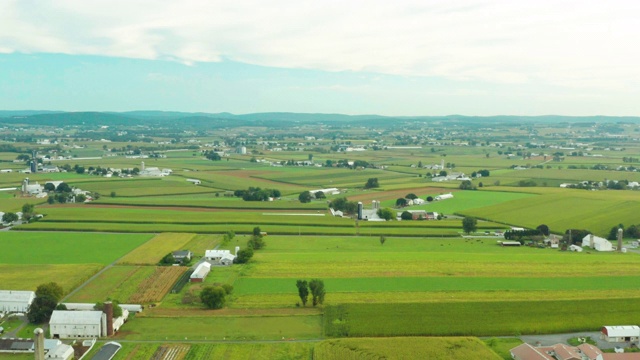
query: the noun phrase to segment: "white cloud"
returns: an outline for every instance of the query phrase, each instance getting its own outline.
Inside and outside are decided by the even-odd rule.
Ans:
[[[502,83],[536,83],[575,87],[614,89],[635,88],[640,80],[640,21],[640,1],[553,1],[547,0],[489,1],[396,1],[380,0],[322,1],[280,0],[270,1],[146,0],[142,1],[104,0],[66,0],[44,1],[4,0],[0,4],[0,52],[88,54],[150,59],[167,59],[189,64],[226,59],[265,66],[316,69],[332,71],[363,71],[412,76],[431,76]]]

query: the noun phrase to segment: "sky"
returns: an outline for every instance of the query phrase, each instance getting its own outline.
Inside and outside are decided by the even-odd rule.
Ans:
[[[0,110],[26,109],[80,111],[158,110],[247,113],[276,111],[318,113],[402,115],[591,115],[640,115],[640,1],[632,0],[590,1],[540,0],[446,0],[371,0],[313,1],[297,0],[180,0],[0,0]]]

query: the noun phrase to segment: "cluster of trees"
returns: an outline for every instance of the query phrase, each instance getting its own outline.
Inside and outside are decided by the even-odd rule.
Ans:
[[[474,177],[489,177],[490,175],[490,171],[486,169],[481,169],[483,170],[480,170],[472,172],[471,176]]]
[[[35,205],[27,203],[22,205],[22,219],[27,222],[32,219],[36,219],[35,215]],[[2,219],[1,219],[3,223],[12,223],[19,220],[18,214],[13,212],[7,212],[3,214]]]
[[[66,308],[63,304],[58,305],[58,302],[62,299],[64,292],[61,286],[54,282],[49,282],[51,283],[42,284],[38,286],[35,293],[36,297],[28,309],[27,316],[29,322],[36,324],[44,323],[50,318],[53,311],[56,310],[66,310]]]
[[[220,155],[216,152],[212,150],[205,150],[203,154],[205,157],[206,158],[213,161],[219,161],[222,159]]]
[[[322,305],[324,301],[325,295],[326,293],[323,280],[318,279],[312,279],[311,281],[301,280],[296,280],[296,286],[298,290],[298,293],[303,307],[307,304],[310,293],[312,297],[312,304],[315,308],[318,304]]]
[[[239,197],[246,201],[267,201],[271,198],[277,198],[281,197],[281,192],[276,189],[262,189],[259,187],[250,187],[246,190],[234,190],[234,196]]]
[[[607,238],[609,240],[617,240],[617,235],[618,229],[623,229],[623,236],[626,238],[633,238],[635,239],[640,238],[640,224],[636,225],[632,225],[627,228],[625,228],[623,224],[619,224],[619,225],[612,227]]]
[[[378,188],[379,186],[378,178],[369,178],[365,184],[364,187],[366,189],[374,188]]]
[[[521,180],[518,182],[518,186],[521,187],[536,187],[537,185],[537,183],[535,181],[531,180]]]
[[[298,200],[302,203],[308,203],[312,201],[314,199],[325,199],[326,195],[322,191],[318,191],[314,193],[312,193],[309,191],[305,191],[299,194]]]
[[[464,190],[477,190],[477,187],[469,180],[465,180],[461,182],[459,186],[459,189]],[[480,184],[482,184],[481,182]]]
[[[510,240],[520,240],[524,238],[529,238],[535,236],[541,236],[542,232],[540,230],[536,229],[527,229],[523,230],[509,230],[505,231],[504,236],[505,239]]]
[[[350,214],[354,214],[357,210],[357,202],[351,201],[350,201],[345,197],[339,197],[341,198],[337,198],[330,202],[329,207],[333,208],[334,210],[338,210],[344,212],[342,213]]]
[[[640,158],[628,157],[623,157],[622,160],[623,162],[628,163],[636,163],[640,162]]]
[[[462,219],[462,225],[463,231],[467,234],[469,234],[476,231],[477,229],[477,219],[473,217],[467,216]]]
[[[266,245],[263,234],[260,227],[254,227],[251,238],[248,240],[247,245],[244,249],[239,250],[235,259],[234,258],[234,263],[241,264],[247,263],[251,259],[254,254],[254,250],[259,250],[265,247]]]
[[[414,200],[418,198],[418,196],[413,193],[409,193],[403,198],[398,198],[396,201],[395,206],[399,208],[403,207],[408,206],[409,200]]]
[[[380,218],[385,220],[388,221],[392,220],[396,217],[395,213],[392,209],[388,208],[379,208],[376,213]]]
[[[204,288],[200,293],[200,300],[207,308],[212,309],[220,309],[225,306],[226,301],[226,297],[231,294],[233,290],[233,286],[228,284],[221,284],[223,285],[208,286]]]

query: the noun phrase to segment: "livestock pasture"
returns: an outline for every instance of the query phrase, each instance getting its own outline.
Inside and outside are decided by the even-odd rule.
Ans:
[[[7,249],[21,249],[21,251],[0,251],[0,264],[108,264],[123,256],[150,239],[152,235],[142,234],[99,234],[89,235],[81,233],[31,232],[4,232],[0,238],[0,247]]]
[[[420,358],[438,360],[460,359],[477,360],[500,360],[499,356],[488,348],[476,338],[460,337],[396,337],[392,338],[357,338],[326,340],[314,346],[314,359],[321,360],[365,360],[388,359],[405,359],[414,358],[419,354]]]
[[[193,239],[196,235],[187,233],[182,234],[170,233],[165,233],[157,235],[153,238],[129,253],[118,261],[119,264],[150,265],[157,264],[164,256],[173,251],[182,250],[187,243]]]

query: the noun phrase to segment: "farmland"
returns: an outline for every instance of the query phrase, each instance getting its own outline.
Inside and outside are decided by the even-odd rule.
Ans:
[[[151,265],[156,264],[166,255],[172,251],[181,250],[190,241],[195,237],[195,234],[184,234],[164,233],[154,237],[149,241],[140,246],[119,260],[119,264]]]

